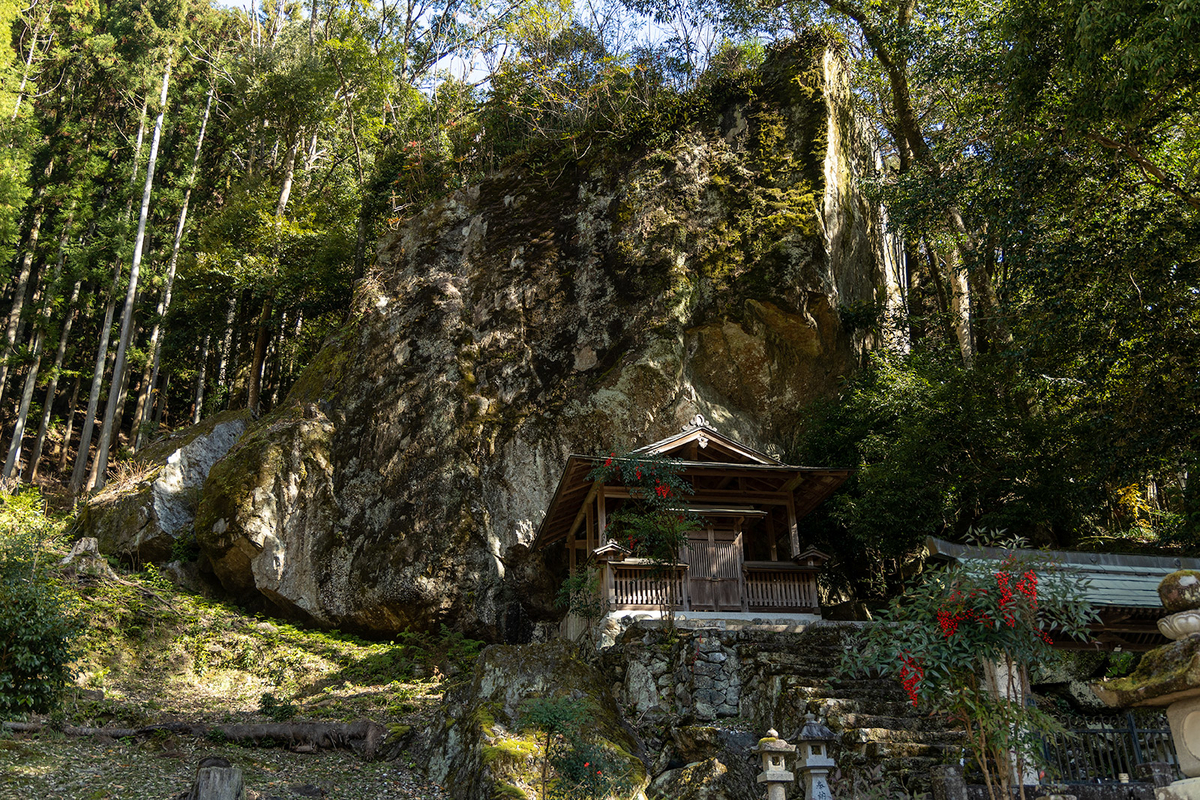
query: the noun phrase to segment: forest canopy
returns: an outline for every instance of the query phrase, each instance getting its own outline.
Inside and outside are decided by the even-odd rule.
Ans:
[[[509,165],[535,170],[654,142],[721,85],[753,70],[775,43],[795,37],[835,50],[846,63],[857,112],[877,138],[883,177],[870,187],[904,244],[903,296],[899,308],[842,308],[844,325],[890,332],[835,400],[796,412],[792,459],[858,471],[815,524],[847,564],[903,559],[928,535],[959,537],[982,525],[1055,546],[1194,548],[1200,541],[1200,351],[1200,5],[1180,0],[1128,6],[1107,0],[821,0],[760,3],[753,0],[475,0],[278,2],[234,10],[203,1],[0,0],[0,20],[12,33],[0,63],[0,247],[6,286],[0,388],[7,479],[51,481],[75,494],[105,484],[108,465],[165,431],[232,407],[269,412],[346,314],[354,281],[370,267],[376,239],[432,200]]]

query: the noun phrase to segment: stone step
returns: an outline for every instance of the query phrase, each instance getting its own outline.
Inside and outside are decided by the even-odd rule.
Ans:
[[[868,728],[860,727],[845,729],[840,737],[844,744],[885,743],[889,745],[911,744],[947,746],[961,744],[964,735],[960,732],[951,730],[905,729],[892,726],[902,722],[894,719],[893,725]]]

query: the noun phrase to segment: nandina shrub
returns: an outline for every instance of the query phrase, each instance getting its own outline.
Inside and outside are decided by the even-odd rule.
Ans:
[[[700,528],[700,517],[688,509],[688,497],[694,492],[691,484],[682,477],[683,466],[678,462],[658,455],[612,453],[604,457],[589,474],[589,479],[630,488],[630,498],[609,518],[606,536],[627,548],[634,557],[644,558],[653,565],[650,574],[651,579],[661,582],[664,615],[669,628],[674,629],[674,605],[682,599],[674,596],[671,589],[682,549],[688,546],[688,533]]]
[[[1087,626],[1097,618],[1085,597],[1086,579],[1037,553],[1010,550],[1002,560],[975,560],[948,569],[926,571],[864,631],[860,645],[846,654],[842,668],[849,673],[872,669],[899,679],[913,706],[946,716],[963,728],[992,800],[1024,794],[1023,781],[1012,782],[1038,760],[1038,736],[1056,729],[1053,719],[1025,701],[1029,665],[1049,659],[1055,639],[1087,639]]]

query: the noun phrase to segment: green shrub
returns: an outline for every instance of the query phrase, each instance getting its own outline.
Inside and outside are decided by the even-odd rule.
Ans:
[[[40,495],[27,491],[19,495],[0,494],[0,714],[53,711],[72,672],[70,666],[76,655],[75,643],[82,629],[81,621],[72,614],[72,599],[49,571],[53,558],[44,545],[51,528],[42,511]]]
[[[277,722],[284,722],[294,718],[299,711],[298,706],[287,700],[281,700],[271,693],[265,693],[260,696],[259,711],[265,716]]]

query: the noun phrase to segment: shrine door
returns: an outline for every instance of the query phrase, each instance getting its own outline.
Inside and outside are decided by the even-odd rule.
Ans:
[[[689,533],[689,547],[685,549],[682,560],[689,565],[688,572],[690,608],[694,611],[742,611],[741,585],[743,557],[741,537],[732,532],[709,529]]]

